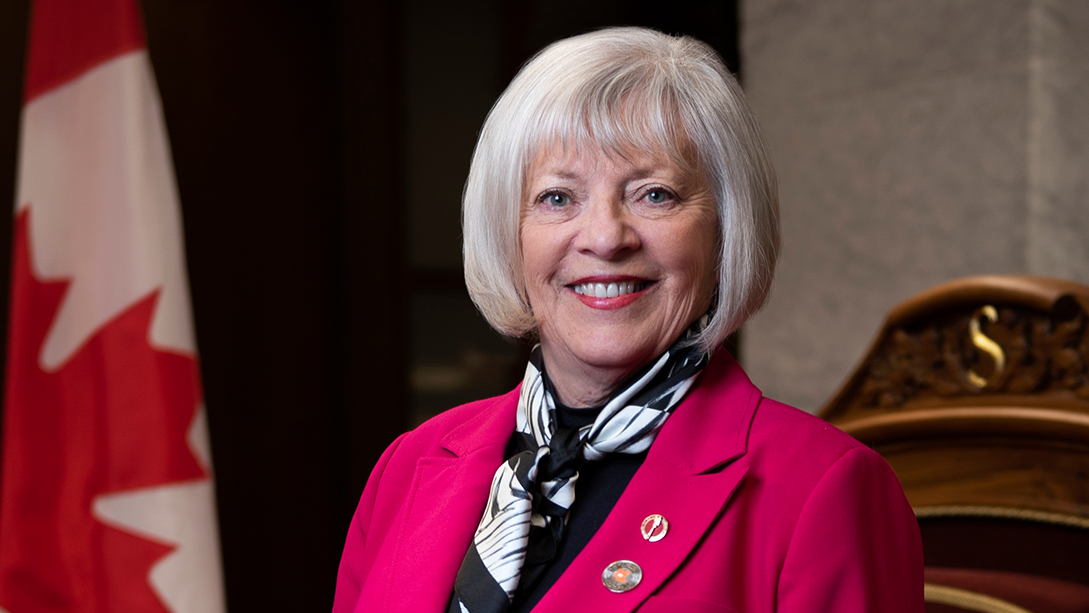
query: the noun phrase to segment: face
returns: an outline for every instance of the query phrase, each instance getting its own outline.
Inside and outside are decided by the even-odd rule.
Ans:
[[[668,348],[690,324],[710,307],[715,281],[717,222],[714,201],[704,180],[678,168],[665,156],[607,154],[594,146],[576,152],[555,147],[541,153],[529,170],[523,195],[520,235],[527,292],[538,326],[545,362],[562,401],[573,406],[591,406],[604,400],[628,376]]]

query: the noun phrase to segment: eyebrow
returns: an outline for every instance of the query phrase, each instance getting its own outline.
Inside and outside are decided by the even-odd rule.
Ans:
[[[566,171],[560,170],[561,171],[544,173],[540,176],[550,178],[570,180],[576,180],[580,178],[580,175],[574,172],[570,171]]]

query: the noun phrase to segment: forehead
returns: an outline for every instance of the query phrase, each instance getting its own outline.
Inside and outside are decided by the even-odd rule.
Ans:
[[[527,169],[526,178],[527,183],[547,178],[576,179],[590,173],[605,171],[619,172],[635,176],[665,173],[679,177],[690,174],[689,164],[679,165],[671,157],[659,151],[649,151],[634,148],[612,149],[595,144],[567,146],[562,142],[554,141],[538,150],[532,157]]]

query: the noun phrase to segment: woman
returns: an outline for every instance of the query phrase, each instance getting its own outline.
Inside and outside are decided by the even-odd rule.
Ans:
[[[620,27],[553,43],[526,65],[492,109],[479,138],[464,196],[465,271],[470,294],[488,321],[505,335],[538,337],[523,384],[509,394],[449,410],[395,441],[374,469],[350,528],[340,569],[334,611],[493,612],[508,611],[922,612],[922,559],[916,522],[893,473],[877,454],[812,416],[763,397],[720,343],[762,304],[769,290],[778,251],[777,190],[765,144],[733,78],[706,44],[642,29]]]

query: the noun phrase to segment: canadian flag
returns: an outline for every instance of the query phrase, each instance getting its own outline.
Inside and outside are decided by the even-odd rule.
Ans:
[[[0,499],[0,610],[12,613],[137,612],[214,613],[225,611],[210,452],[190,309],[179,204],[164,121],[135,0],[33,0],[18,173]]]

